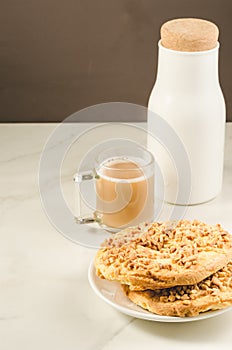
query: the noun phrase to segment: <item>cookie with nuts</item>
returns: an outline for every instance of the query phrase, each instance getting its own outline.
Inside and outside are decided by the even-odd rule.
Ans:
[[[217,272],[197,284],[186,286],[179,286],[166,289],[139,291],[131,291],[129,286],[126,285],[122,285],[123,290],[129,298],[131,300],[136,304],[143,308],[148,310],[153,313],[165,316],[172,316],[187,317],[196,316],[203,312],[225,308],[232,305],[232,261],[229,264]]]
[[[108,280],[116,281],[130,286],[130,290],[140,291],[149,289],[153,290],[172,287],[180,285],[192,285],[198,283],[212,274],[224,267],[232,258],[232,236],[219,225],[209,225],[197,220],[191,221],[185,220],[181,220],[176,222],[156,222],[140,230],[134,228],[125,230],[123,236],[120,232],[111,237],[97,253],[95,259],[95,266],[97,275]],[[127,235],[131,237],[126,240]]]

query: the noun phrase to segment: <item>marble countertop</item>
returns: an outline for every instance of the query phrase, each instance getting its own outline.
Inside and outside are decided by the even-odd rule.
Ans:
[[[0,350],[42,350],[75,350],[122,350],[130,348],[134,350],[145,349],[208,349],[230,349],[232,342],[232,311],[210,319],[186,323],[162,323],[140,320],[122,314],[98,298],[90,288],[87,277],[88,266],[96,251],[77,245],[62,236],[49,222],[42,208],[38,188],[38,168],[41,152],[47,139],[57,124],[1,124],[0,129],[0,145],[1,149],[0,168],[0,199],[1,203],[0,218]],[[185,216],[191,218],[195,217],[210,222],[219,222],[228,229],[232,230],[232,124],[227,124],[226,137],[224,181],[221,194],[211,202],[189,208]],[[66,181],[71,181],[67,173]]]

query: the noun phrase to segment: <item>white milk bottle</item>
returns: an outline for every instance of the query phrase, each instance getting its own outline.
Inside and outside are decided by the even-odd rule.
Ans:
[[[202,203],[211,200],[219,194],[222,186],[225,118],[225,104],[218,77],[218,53],[219,49],[218,36],[218,29],[216,25],[208,21],[197,19],[186,18],[173,20],[165,23],[161,28],[161,39],[158,45],[159,49],[157,74],[156,81],[150,96],[148,106],[148,130],[151,134],[155,131],[156,123],[153,112],[159,116],[173,129],[186,152],[188,157],[191,175],[190,188],[191,192],[189,196],[178,197],[177,193],[182,189],[183,182],[178,181],[185,176],[186,160],[176,159],[169,160],[170,150],[166,151],[164,146],[148,137],[148,147],[154,154],[163,175],[165,192],[164,199],[169,202],[178,204],[187,205]],[[178,170],[174,164],[178,161]],[[177,172],[183,172],[181,177]]]

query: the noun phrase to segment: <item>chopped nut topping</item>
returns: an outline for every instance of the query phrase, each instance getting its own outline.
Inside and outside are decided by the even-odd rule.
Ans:
[[[222,292],[226,292],[230,286],[232,289],[232,261],[229,264],[219,271],[207,278],[197,284],[188,286],[178,286],[170,288],[165,289],[161,289],[153,291],[153,297],[158,297],[160,302],[174,302],[179,300],[183,301],[183,305],[190,305],[190,300],[194,300],[202,296],[210,295],[215,296],[219,295],[221,291]],[[227,284],[227,287],[223,285],[223,282]]]
[[[149,281],[148,286],[158,280],[161,282],[157,287],[162,286],[162,282],[173,281],[173,276],[180,275],[186,272],[186,274],[194,274],[202,263],[202,252],[214,252],[217,254],[223,252],[228,252],[232,250],[232,236],[219,225],[208,225],[197,220],[192,221],[184,220],[174,222],[154,223],[147,225],[144,224],[132,229],[127,229],[111,236],[103,245],[101,249],[101,264],[106,266],[113,274],[111,266],[118,269],[118,280],[126,284],[128,279],[124,279],[119,276],[126,276],[128,272],[135,277],[138,276],[142,282],[145,275]],[[213,282],[214,287],[221,288],[231,283],[231,281],[222,281],[222,277],[226,277],[224,271],[220,271],[225,275],[217,275],[214,281],[208,282],[202,285],[202,291],[212,287]],[[103,271],[100,271],[105,278],[107,278]]]

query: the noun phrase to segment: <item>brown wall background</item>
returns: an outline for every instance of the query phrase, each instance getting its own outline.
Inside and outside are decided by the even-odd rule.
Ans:
[[[167,20],[178,17],[199,17],[214,21],[220,27],[220,78],[227,105],[227,119],[232,121],[232,69],[231,58],[232,54],[231,37],[231,0],[88,0],[9,0],[1,2],[0,21],[0,122],[11,122],[60,121],[72,113],[85,107],[103,102],[118,101],[137,103],[146,106],[148,97],[155,79],[157,59],[157,44],[161,24]]]

